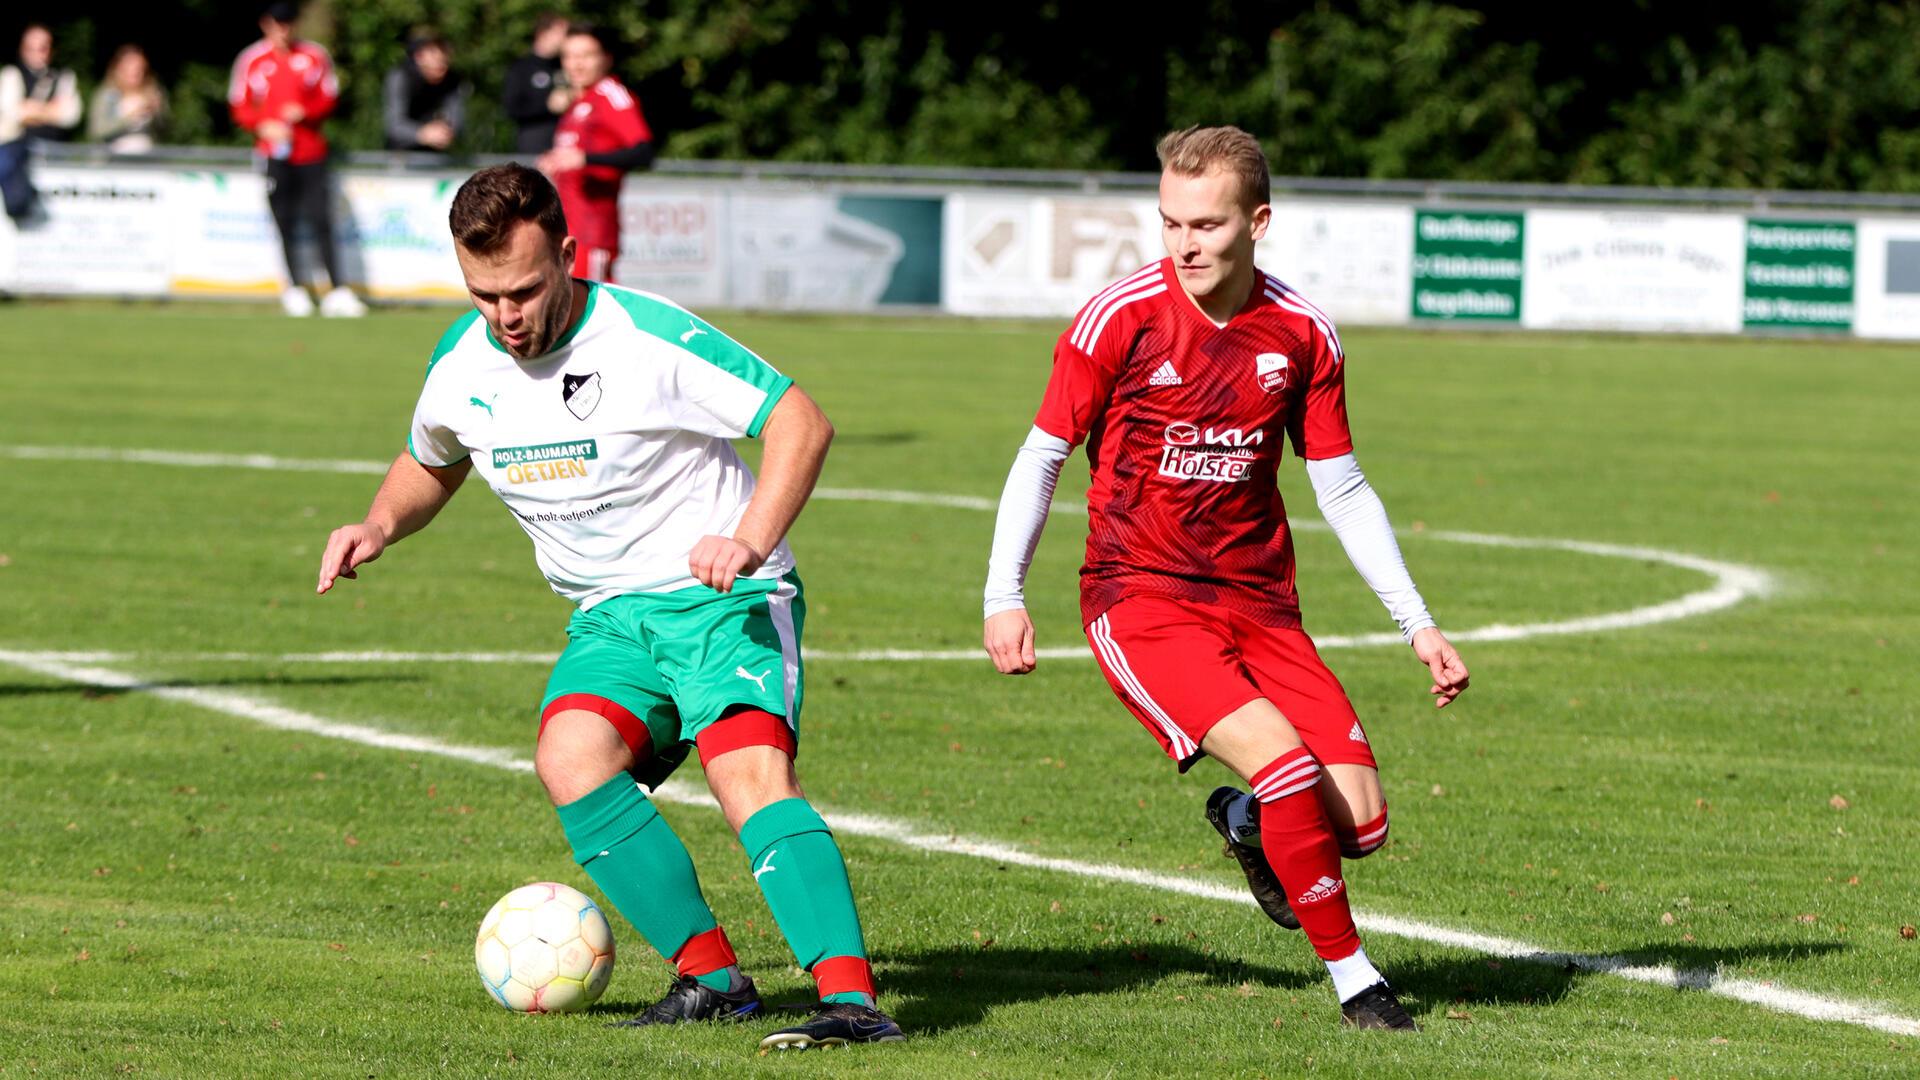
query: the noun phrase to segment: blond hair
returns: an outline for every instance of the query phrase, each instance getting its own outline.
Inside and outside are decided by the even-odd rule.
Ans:
[[[1215,170],[1225,171],[1239,178],[1250,207],[1270,203],[1270,182],[1268,162],[1258,141],[1245,131],[1233,126],[1207,127],[1193,126],[1169,133],[1160,140],[1157,150],[1163,170],[1186,176],[1201,176]]]

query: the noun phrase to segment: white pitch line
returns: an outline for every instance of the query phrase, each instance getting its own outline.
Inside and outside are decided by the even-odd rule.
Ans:
[[[307,459],[283,458],[261,454],[246,455],[96,447],[67,447],[15,445],[0,448],[0,455],[19,459],[40,460],[92,461],[211,468],[237,468],[284,472],[318,472],[384,476],[389,463],[349,460]]]
[[[1455,531],[1432,531],[1415,534],[1445,542],[1520,549],[1555,550],[1668,565],[1708,575],[1712,585],[1669,601],[1598,615],[1523,624],[1498,624],[1449,632],[1449,639],[1457,643],[1517,641],[1533,637],[1591,633],[1636,628],[1704,615],[1768,594],[1776,587],[1770,574],[1760,568],[1663,549],[1552,538],[1528,538]],[[0,456],[42,460],[81,460],[184,466],[383,475],[387,466],[383,463],[92,447],[0,446]],[[859,488],[819,488],[813,496],[824,500],[868,501],[992,512],[997,502],[981,496]],[[552,653],[403,653],[399,652],[291,654],[281,662],[376,662],[414,658],[422,662],[550,662]],[[808,651],[811,660],[852,662],[973,661],[985,658],[979,649]],[[1403,642],[1396,632],[1316,636],[1319,648],[1395,647]],[[1041,648],[1038,658],[1087,661],[1093,654],[1084,646]],[[1086,514],[1084,503],[1054,502],[1055,513]],[[1290,524],[1297,531],[1326,531],[1324,522],[1303,521]],[[255,659],[251,654],[222,654],[234,660]]]
[[[1888,1012],[1873,1004],[1783,988],[1770,982],[1725,977],[1715,970],[1636,964],[1624,957],[1552,951],[1518,940],[1463,931],[1415,920],[1355,912],[1356,923],[1365,931],[1427,942],[1524,962],[1577,969],[1680,990],[1702,991],[1808,1019],[1845,1023],[1903,1036],[1920,1036],[1920,1020]],[[532,772],[532,763],[501,749],[456,745],[431,738],[336,721],[222,690],[160,685],[123,672],[48,659],[49,654],[0,651],[0,662],[55,679],[142,693],[246,719],[277,729],[338,739],[374,747],[442,757],[521,773]],[[835,831],[894,843],[931,853],[957,855],[1246,906],[1254,903],[1242,889],[1123,866],[1044,856],[996,841],[922,832],[903,822],[874,816],[831,812],[822,815]],[[717,809],[712,797],[671,784],[653,793],[660,801]]]
[[[509,770],[531,772],[533,764],[503,750],[454,745],[426,736],[415,736],[362,725],[337,722],[228,691],[195,687],[169,686],[105,668],[75,666],[68,663],[43,659],[37,654],[0,650],[0,662],[50,677],[95,686],[150,694],[156,697],[251,720],[268,727],[323,736],[380,748],[436,755]]]

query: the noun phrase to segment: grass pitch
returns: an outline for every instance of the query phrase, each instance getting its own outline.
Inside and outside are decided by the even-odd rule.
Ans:
[[[1342,1031],[1321,964],[1249,907],[843,835],[884,996],[910,1043],[799,1059],[754,1057],[753,1044],[772,1024],[635,1033],[601,1024],[656,997],[669,974],[621,919],[614,986],[592,1015],[522,1019],[493,1005],[471,970],[472,932],[493,898],[528,880],[585,881],[531,775],[282,730],[161,696],[0,666],[0,1075],[540,1076],[598,1070],[901,1075],[1915,1075],[1920,1039],[1779,1013],[1728,999],[1373,933],[1367,946],[1427,1031],[1413,1039]],[[1751,979],[1920,1017],[1920,900],[1914,653],[1920,642],[1920,459],[1912,440],[1920,349],[1824,342],[1442,335],[1348,331],[1356,441],[1429,602],[1447,630],[1579,618],[1666,602],[1708,584],[1701,574],[1656,562],[1455,543],[1448,530],[1659,548],[1763,568],[1776,591],[1715,614],[1636,629],[1463,645],[1475,685],[1454,707],[1435,713],[1404,647],[1327,650],[1373,734],[1394,819],[1391,844],[1348,872],[1357,908],[1539,944]],[[381,729],[528,756],[544,667],[529,663],[317,663],[274,657],[323,650],[558,651],[568,606],[545,589],[518,528],[477,482],[435,524],[323,599],[311,587],[326,531],[363,513],[374,476],[20,458],[7,447],[96,447],[385,462],[399,449],[426,356],[450,312],[383,313],[359,323],[293,322],[246,308],[65,305],[0,307],[0,453],[8,508],[0,522],[0,651],[116,653],[80,664]],[[821,807],[1012,844],[1032,853],[1235,885],[1199,810],[1222,770],[1178,776],[1106,690],[1091,660],[1047,660],[1027,679],[1001,679],[979,662],[813,660],[800,775]],[[1054,325],[721,315],[716,321],[806,385],[840,429],[823,485],[994,497],[1038,400]],[[959,508],[817,500],[792,538],[810,591],[809,647],[822,652],[975,648],[991,514]],[[806,991],[717,812],[667,806],[748,969],[775,1002]],[[1323,637],[1392,629],[1330,535],[1299,537],[1307,625]],[[1079,646],[1074,583],[1085,519],[1055,517],[1029,588],[1042,646]],[[1316,520],[1303,473],[1282,476],[1296,520]],[[1076,455],[1061,497],[1078,498],[1086,470]]]

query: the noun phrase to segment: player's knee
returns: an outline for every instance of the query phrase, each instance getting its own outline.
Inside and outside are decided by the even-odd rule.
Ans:
[[[705,770],[709,785],[729,824],[737,833],[745,822],[767,806],[789,799],[804,798],[793,769],[792,759],[776,747],[762,745],[742,748],[711,761]]]
[[[555,805],[564,805],[583,797],[629,766],[631,754],[603,718],[587,713],[561,712],[543,726],[534,756],[534,770]]]
[[[1389,829],[1387,808],[1383,805],[1375,818],[1348,828],[1337,829],[1337,837],[1344,857],[1351,860],[1364,858],[1380,848],[1386,841]]]

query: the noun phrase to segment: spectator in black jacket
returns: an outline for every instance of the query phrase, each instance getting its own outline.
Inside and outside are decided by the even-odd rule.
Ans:
[[[551,149],[558,119],[574,101],[574,90],[566,85],[558,57],[569,30],[568,20],[549,11],[536,20],[531,52],[514,62],[507,73],[503,97],[504,110],[517,125],[516,151],[525,155],[538,155]]]
[[[52,67],[53,37],[44,24],[30,23],[22,34],[17,61],[0,68],[0,200],[8,216],[19,222],[30,217],[39,201],[28,174],[30,146],[35,139],[64,140],[82,116],[82,103],[73,71]]]
[[[384,115],[388,149],[434,152],[446,152],[461,133],[471,86],[451,72],[451,48],[445,39],[435,34],[422,34],[408,41],[408,58],[388,73],[384,83]]]

